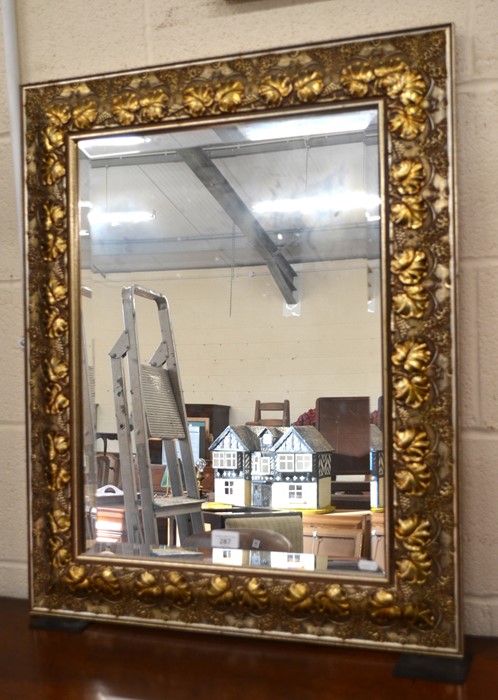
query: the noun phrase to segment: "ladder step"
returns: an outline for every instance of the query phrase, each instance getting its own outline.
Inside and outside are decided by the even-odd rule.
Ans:
[[[153,500],[153,508],[155,517],[167,517],[187,514],[195,512],[200,512],[205,499],[196,499],[185,496],[155,496]]]

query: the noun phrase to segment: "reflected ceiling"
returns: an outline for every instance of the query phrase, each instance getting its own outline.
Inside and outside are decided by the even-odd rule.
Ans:
[[[120,137],[80,140],[81,241],[82,265],[104,275],[115,272],[173,270],[267,264],[281,287],[292,284],[292,263],[361,258],[379,258],[379,192],[378,117],[374,108],[346,113],[320,113],[305,119],[275,119],[251,123],[251,131],[243,124],[211,128],[156,133],[133,139]],[[137,221],[142,211],[148,220]],[[307,136],[299,134],[302,126]],[[109,221],[114,215],[121,220]]]

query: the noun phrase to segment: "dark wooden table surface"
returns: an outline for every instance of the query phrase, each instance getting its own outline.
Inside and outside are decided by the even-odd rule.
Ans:
[[[321,699],[346,700],[493,700],[498,697],[498,639],[469,638],[466,643],[473,659],[464,684],[393,677],[393,670],[399,657],[393,652],[356,650],[293,643],[178,632],[93,622],[80,632],[32,628],[26,600],[0,598],[0,700],[56,700],[267,700]]]

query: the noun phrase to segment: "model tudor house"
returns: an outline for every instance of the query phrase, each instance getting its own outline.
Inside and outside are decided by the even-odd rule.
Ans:
[[[285,428],[241,425],[227,427],[210,446],[214,475],[214,497],[216,502],[240,506],[261,506],[265,507],[315,509],[329,507],[331,498],[331,467],[333,448],[314,426],[293,426]]]

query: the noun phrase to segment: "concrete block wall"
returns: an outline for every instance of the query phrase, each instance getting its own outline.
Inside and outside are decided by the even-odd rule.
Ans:
[[[97,404],[97,431],[116,432],[115,412],[109,351],[123,331],[121,300],[121,287],[137,283],[165,295],[169,304],[181,379],[186,403],[216,403],[230,406],[230,422],[238,425],[254,418],[255,399],[266,401],[289,399],[292,421],[314,406],[317,397],[327,395],[362,395],[371,397],[371,409],[375,410],[382,389],[381,330],[380,302],[376,314],[367,311],[367,260],[330,262],[298,265],[303,304],[301,317],[283,316],[283,298],[265,267],[244,268],[231,280],[231,269],[199,270],[165,273],[131,274],[84,277],[82,282],[92,289],[92,300],[87,302],[84,318],[93,320],[93,331],[91,337],[86,326],[88,356],[94,355],[95,383],[95,400]],[[156,304],[138,297],[136,301],[137,330],[142,361],[148,363],[161,339]],[[91,308],[106,312],[91,312]]]
[[[456,83],[460,232],[459,374],[460,464],[462,495],[463,584],[465,600],[465,628],[468,633],[498,636],[498,546],[495,540],[498,494],[498,472],[495,453],[498,442],[497,370],[494,350],[498,340],[498,297],[495,280],[498,263],[498,178],[496,165],[498,153],[498,3],[494,0],[420,0],[416,3],[405,0],[356,0],[355,4],[344,0],[118,0],[50,0],[19,0],[16,4],[21,81],[25,83],[51,80],[303,43],[452,22],[456,29]],[[5,96],[7,68],[4,62],[0,69],[0,199],[2,203],[2,225],[0,232],[0,322],[2,341],[0,424],[0,594],[24,596],[27,590],[26,513],[24,483],[23,362],[18,340],[22,334],[22,290],[11,151],[11,141],[15,131],[9,121]]]
[[[0,326],[2,337],[0,348],[1,359],[0,364],[0,595],[27,596],[27,538],[25,416],[23,331],[24,325],[22,260],[16,200],[11,129],[7,100],[8,87],[3,60],[0,71],[0,198],[2,223],[0,233]],[[0,35],[0,50],[3,56],[3,35]]]

